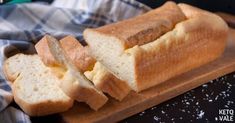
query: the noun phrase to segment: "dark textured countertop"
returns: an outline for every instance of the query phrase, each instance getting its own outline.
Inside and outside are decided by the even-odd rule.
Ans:
[[[170,100],[141,112],[140,113],[123,120],[121,123],[141,123],[145,122],[147,123],[156,122],[163,122],[167,123],[172,122],[178,123],[191,122],[213,122],[220,121],[224,120],[224,121],[233,119],[233,122],[235,122],[235,94],[235,72],[224,76],[208,82],[208,83],[201,86],[185,93]],[[231,119],[225,119],[229,117]]]

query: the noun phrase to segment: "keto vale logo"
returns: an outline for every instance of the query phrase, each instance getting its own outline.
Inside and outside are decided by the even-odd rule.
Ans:
[[[229,122],[233,122],[234,120],[234,110],[232,109],[219,109],[219,116],[214,118],[216,119],[214,120],[219,121],[220,121],[227,122],[225,121]]]

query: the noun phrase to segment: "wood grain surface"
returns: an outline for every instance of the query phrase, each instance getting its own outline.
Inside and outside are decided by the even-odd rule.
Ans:
[[[76,103],[73,108],[68,111],[61,114],[63,120],[69,123],[86,122],[94,122],[105,123],[116,122],[149,108],[170,99],[188,91],[201,85],[211,80],[229,73],[235,71],[235,31],[230,28],[230,33],[227,44],[226,49],[224,53],[221,57],[214,61],[206,65],[200,67],[191,71],[171,79],[161,84],[146,90],[140,93],[131,92],[123,101],[119,102],[111,98],[110,99],[107,104],[104,105],[100,110],[96,111],[91,110],[88,106],[82,103]]]

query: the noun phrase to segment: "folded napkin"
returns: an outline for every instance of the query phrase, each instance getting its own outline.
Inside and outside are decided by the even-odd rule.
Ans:
[[[147,11],[151,9],[150,8],[136,1],[132,0],[56,0],[50,5],[43,3],[33,3],[10,5],[4,5],[0,6],[0,73],[0,122],[13,123],[26,123],[30,122],[29,116],[28,116],[23,112],[15,107],[11,105],[13,98],[9,82],[5,80],[4,76],[2,72],[2,65],[4,60],[9,57],[19,52],[28,53],[35,53],[34,44],[41,38],[46,34],[53,35],[59,39],[67,35],[73,35],[81,41],[83,41],[82,33],[85,28],[90,27],[96,27],[111,23],[138,15]]]

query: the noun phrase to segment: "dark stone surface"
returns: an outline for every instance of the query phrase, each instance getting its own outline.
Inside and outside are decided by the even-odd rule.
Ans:
[[[167,123],[172,122],[180,123],[189,122],[213,122],[220,121],[220,117],[224,115],[219,114],[219,110],[225,109],[229,109],[235,111],[235,72],[224,76],[217,79],[211,81],[201,86],[172,99],[163,103],[148,109],[140,113],[130,117],[120,122],[123,123],[140,123],[147,122],[145,123],[158,122],[163,122]],[[233,116],[233,120],[235,123],[235,114],[228,114],[225,116]]]

